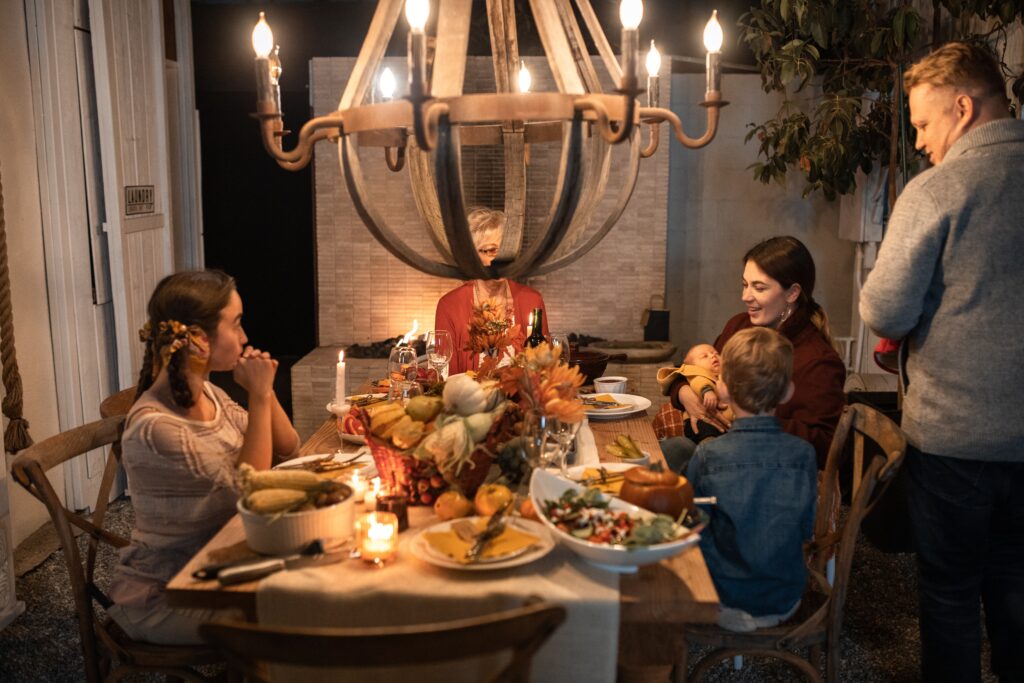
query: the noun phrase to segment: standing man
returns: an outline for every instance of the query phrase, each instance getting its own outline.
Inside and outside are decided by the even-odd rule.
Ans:
[[[908,343],[907,387],[903,409],[903,427],[910,443],[907,455],[911,525],[917,542],[923,681],[979,681],[981,638],[979,601],[984,603],[993,668],[1002,681],[1024,681],[1024,311],[1020,310],[1024,276],[1024,122],[1009,118],[1004,82],[998,63],[984,47],[951,42],[930,54],[908,70],[903,79],[919,149],[925,152],[934,166],[910,181],[896,203],[876,265],[861,293],[860,315],[877,334]]]

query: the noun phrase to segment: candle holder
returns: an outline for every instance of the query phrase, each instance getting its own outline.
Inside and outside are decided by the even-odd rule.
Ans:
[[[386,512],[371,512],[358,518],[355,526],[356,544],[362,558],[365,562],[371,563],[378,567],[382,567],[385,563],[393,559],[397,553],[399,526],[398,518],[394,513]]]
[[[408,500],[405,496],[399,495],[382,495],[377,497],[376,502],[376,512],[388,512],[394,514],[398,520],[398,531],[401,532],[407,530],[409,525],[407,509],[408,505]]]

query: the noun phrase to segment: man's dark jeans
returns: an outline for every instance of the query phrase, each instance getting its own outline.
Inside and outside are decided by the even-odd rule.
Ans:
[[[984,603],[988,635],[991,645],[993,671],[1004,681],[1024,681],[1024,462],[984,462],[958,459],[928,454],[908,446],[909,502],[911,525],[916,539],[919,575],[922,681],[980,681],[981,650],[980,601]]]

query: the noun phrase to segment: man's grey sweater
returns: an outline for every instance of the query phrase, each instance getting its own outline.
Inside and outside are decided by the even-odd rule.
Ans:
[[[1003,118],[971,130],[952,145],[941,164],[914,177],[897,200],[875,267],[863,288],[860,301],[861,318],[881,337],[909,340],[908,385],[904,403],[902,426],[912,444],[924,452],[965,459],[999,461],[1024,461],[1024,121]]]

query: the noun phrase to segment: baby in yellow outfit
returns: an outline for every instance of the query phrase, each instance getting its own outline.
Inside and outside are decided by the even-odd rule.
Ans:
[[[717,384],[721,369],[721,359],[716,349],[711,344],[697,344],[688,351],[681,366],[677,368],[663,368],[658,371],[657,380],[664,395],[668,395],[678,376],[684,377],[691,388],[702,401],[707,412],[712,415],[720,414],[728,422],[732,422],[733,416],[731,408],[721,400],[717,393]],[[689,416],[684,413],[684,435],[696,442],[720,434],[718,430],[703,422],[699,423],[698,431],[694,432],[690,423]]]

